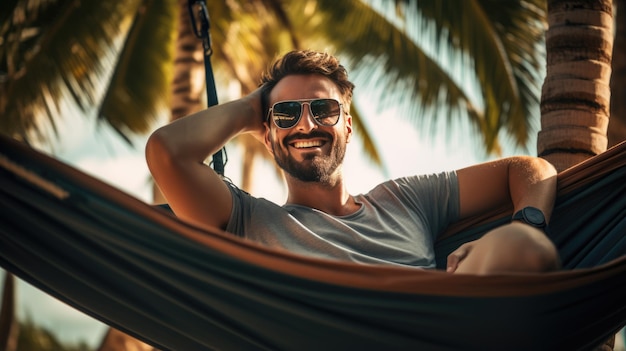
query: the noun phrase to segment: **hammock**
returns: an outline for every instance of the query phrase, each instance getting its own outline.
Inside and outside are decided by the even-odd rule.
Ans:
[[[626,188],[626,143],[558,175],[560,192],[550,228],[567,270],[551,273],[484,276],[452,275],[440,271],[390,266],[375,266],[317,259],[262,247],[217,230],[203,230],[190,226],[164,210],[149,205],[18,142],[2,137],[0,143],[0,265],[47,293],[104,322],[158,348],[180,350],[347,350],[475,350],[505,349],[510,350],[586,350],[600,344],[624,326],[626,319]],[[511,209],[505,210],[456,225],[437,244],[437,255],[442,258],[461,243],[479,236],[490,228],[507,221]]]

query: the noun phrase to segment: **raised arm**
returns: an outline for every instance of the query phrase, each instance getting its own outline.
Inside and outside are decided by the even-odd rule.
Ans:
[[[512,204],[515,213],[527,207],[538,208],[544,215],[547,223],[550,219],[556,195],[556,172],[553,166],[543,159],[531,157],[515,157],[484,163],[457,171],[459,185],[461,218],[487,211],[503,204]],[[483,274],[507,272],[532,272],[552,270],[558,267],[558,253],[544,231],[521,221],[514,221],[486,233],[481,239],[463,245],[448,256],[448,272]]]
[[[157,130],[149,137],[146,147],[146,160],[154,179],[171,207],[178,217],[196,225],[225,228],[230,216],[232,207],[232,198],[228,188],[219,175],[205,163],[206,159],[220,149],[231,139],[240,133],[255,133],[257,138],[261,139],[265,128],[262,116],[259,89],[244,98],[207,109],[177,120]]]
[[[460,191],[460,207],[461,217],[465,217],[486,211],[507,203],[512,203],[515,212],[529,206],[538,208],[543,212],[547,220],[550,218],[555,199],[556,189],[556,171],[552,165],[541,158],[522,156],[502,159],[473,166],[457,171]]]

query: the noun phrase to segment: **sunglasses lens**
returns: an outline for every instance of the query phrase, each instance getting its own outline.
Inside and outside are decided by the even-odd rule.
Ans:
[[[341,112],[340,105],[338,101],[333,99],[318,99],[310,102],[310,106],[313,116],[319,124],[327,126],[331,126],[335,125],[338,121]]]
[[[304,102],[306,101],[284,101],[276,103],[271,110],[274,123],[280,128],[285,129],[291,128],[297,124],[300,119],[303,108],[303,104],[308,104],[313,118],[315,119],[318,124],[326,126],[333,126],[338,122],[341,112],[341,107],[338,101],[333,99],[317,99]]]
[[[276,125],[280,128],[290,128],[294,126],[298,121],[300,117],[301,111],[301,103],[296,101],[285,101],[274,104],[272,112],[273,118]]]

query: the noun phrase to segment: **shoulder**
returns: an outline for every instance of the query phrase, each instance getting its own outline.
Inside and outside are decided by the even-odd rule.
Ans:
[[[230,191],[233,199],[233,204],[231,214],[226,226],[225,230],[240,236],[249,236],[251,231],[258,231],[276,222],[281,222],[288,216],[288,212],[281,206],[267,199],[255,197],[231,183],[227,182]]]
[[[457,201],[459,192],[459,188],[456,171],[446,171],[437,173],[410,176],[398,178],[386,181],[378,185],[365,195],[374,201],[384,201],[391,198],[399,200],[404,203],[422,206],[439,203],[442,201]]]
[[[453,187],[457,187],[458,183],[456,171],[453,170],[436,173],[416,175],[402,177],[386,181],[380,184],[370,191],[370,193],[374,193],[382,191],[404,192],[408,191],[411,192],[434,189]]]
[[[233,203],[234,207],[241,207],[254,208],[258,207],[263,208],[282,209],[282,206],[264,198],[256,197],[245,191],[241,189],[234,184],[228,180],[224,180],[228,187],[233,197]]]

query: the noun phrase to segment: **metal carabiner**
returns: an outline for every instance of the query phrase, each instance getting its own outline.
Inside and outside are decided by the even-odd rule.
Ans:
[[[200,38],[202,39],[205,55],[210,56],[213,51],[211,45],[210,28],[210,24],[208,12],[205,1],[199,0],[189,0],[188,4],[188,8],[191,19],[192,26],[196,37]],[[194,7],[197,7],[197,14],[195,10],[194,12]],[[199,17],[199,21],[196,20],[196,15]]]

